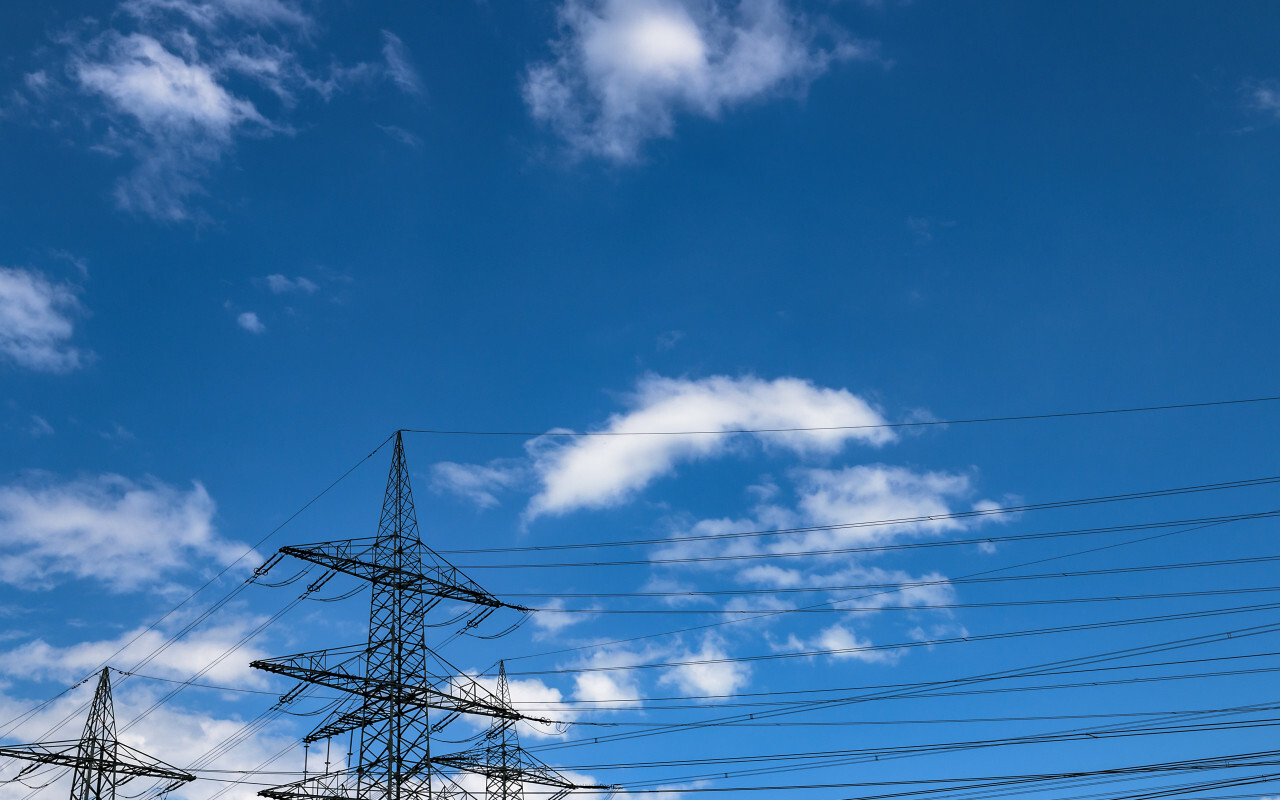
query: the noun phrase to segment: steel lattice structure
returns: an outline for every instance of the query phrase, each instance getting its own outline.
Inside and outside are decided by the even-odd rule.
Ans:
[[[356,764],[341,771],[307,777],[297,782],[260,791],[259,795],[277,800],[403,800],[463,798],[472,796],[434,765],[481,771],[430,756],[430,735],[461,714],[485,715],[512,724],[524,717],[513,710],[508,698],[500,698],[458,671],[424,644],[428,612],[442,600],[463,601],[477,607],[463,629],[473,627],[501,607],[528,613],[528,609],[496,599],[420,540],[401,434],[397,431],[377,537],[280,548],[279,552],[366,580],[372,585],[368,644],[254,661],[252,667],[352,694],[353,702],[335,711],[304,739],[310,742],[359,729],[360,739]],[[445,712],[433,725],[428,714],[431,709]]]
[[[72,767],[73,771],[71,800],[115,800],[117,789],[134,778],[145,777],[168,781],[161,794],[196,778],[191,775],[117,741],[109,668],[103,667],[81,738],[77,741],[63,741],[0,747],[0,756],[34,762],[32,766],[43,764]]]
[[[516,728],[517,719],[508,716],[495,717],[482,746],[469,751],[437,757],[433,762],[460,770],[484,775],[486,779],[486,793],[488,800],[524,800],[524,783],[533,783],[558,789],[548,800],[559,800],[575,789],[613,790],[607,786],[585,786],[571,781],[521,748]],[[512,702],[504,663],[500,662],[496,694],[503,705],[510,707]]]

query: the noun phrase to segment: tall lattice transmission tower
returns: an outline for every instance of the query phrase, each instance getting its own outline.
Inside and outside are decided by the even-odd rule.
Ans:
[[[333,712],[303,740],[308,743],[359,730],[358,753],[353,745],[354,765],[258,793],[274,800],[412,800],[470,796],[440,766],[487,774],[476,765],[456,763],[447,757],[432,757],[429,737],[460,715],[481,715],[513,723],[526,718],[512,708],[509,698],[499,697],[449,663],[424,643],[428,612],[443,600],[467,603],[474,607],[463,627],[470,629],[502,607],[528,613],[528,609],[496,599],[420,540],[401,434],[397,432],[378,530],[376,537],[283,547],[275,557],[292,556],[368,581],[372,586],[368,643],[251,662],[252,667],[351,694],[351,701]],[[529,773],[523,780],[540,783],[541,774]],[[437,721],[428,719],[432,710],[443,712]],[[608,789],[601,786],[573,786],[569,788]]]
[[[162,790],[162,794],[196,778],[192,775],[121,743],[117,740],[109,668],[104,667],[101,672],[82,735],[78,741],[58,741],[0,747],[0,756],[34,762],[19,775],[36,769],[41,764],[71,767],[73,771],[71,800],[115,800],[117,789],[134,778],[147,777],[167,781]]]

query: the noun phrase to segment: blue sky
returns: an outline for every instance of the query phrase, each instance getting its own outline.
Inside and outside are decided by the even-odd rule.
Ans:
[[[1271,3],[934,3],[766,0],[550,0],[538,3],[359,4],[326,0],[119,0],[10,4],[0,31],[0,718],[7,720],[72,684],[400,428],[538,432],[821,427],[1161,405],[1273,396],[1280,199],[1280,18]],[[983,571],[1085,570],[1271,556],[1268,521],[1241,522],[1088,554],[1076,551],[1155,534],[1129,532],[887,552],[768,557],[768,545],[681,537],[959,512],[1272,476],[1280,437],[1271,403],[1101,417],[784,435],[581,439],[405,434],[425,542],[440,551],[642,539],[673,541],[615,549],[450,555],[494,593],[547,593],[520,601],[611,613],[543,613],[501,642],[455,641],[446,654],[468,671],[511,657],[519,695],[585,723],[561,737],[526,729],[526,743],[548,748],[595,737],[598,724],[686,721],[734,711],[687,697],[931,681],[1256,624],[1265,611],[1008,639],[844,652],[856,648],[1268,603],[1267,593],[1020,607],[973,604],[1271,586],[1266,563],[978,585],[962,578]],[[616,762],[887,746],[1042,733],[1085,724],[1060,720],[858,727],[850,721],[1189,711],[1268,701],[1265,675],[895,701],[795,718],[843,726],[743,727],[541,751],[547,761],[608,782],[689,788],[741,785],[745,778],[697,783],[694,768],[589,769]],[[1275,490],[1262,486],[1060,510],[783,536],[773,550],[795,552],[1151,523],[1273,510]],[[983,750],[759,777],[766,785],[1090,769],[1251,749],[1252,737],[1241,730]],[[389,453],[385,448],[193,602],[211,604],[279,545],[373,534]],[[136,744],[182,766],[267,707],[272,696],[191,689],[135,725]],[[328,606],[304,603],[205,676],[216,685],[269,692],[288,688],[246,668],[251,657],[360,641],[365,607],[361,598]],[[600,643],[720,621],[741,602],[779,610],[804,604],[785,587],[914,583],[929,575],[930,588],[896,593],[906,606],[963,604],[965,608],[792,614],[615,645]],[[182,681],[297,593],[252,586],[139,674]],[[246,770],[306,731],[310,720],[282,717],[215,765]],[[41,738],[83,698],[77,694],[2,734],[12,741]],[[121,720],[139,713],[168,686],[138,677],[120,687]],[[112,663],[126,670],[195,615],[187,607]],[[510,569],[498,564],[726,557],[737,561]],[[618,672],[572,669],[814,652],[819,655]],[[1199,649],[1187,658],[1268,652],[1261,638]],[[682,600],[606,593],[747,590],[755,594]],[[221,785],[204,780],[182,795],[207,800]],[[296,747],[273,768],[298,769]]]

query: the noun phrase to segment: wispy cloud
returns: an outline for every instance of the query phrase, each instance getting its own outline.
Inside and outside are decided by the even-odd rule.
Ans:
[[[419,136],[399,126],[375,123],[377,128],[394,140],[409,147],[417,148],[422,146],[423,142]]]
[[[457,495],[466,498],[483,509],[498,505],[497,493],[518,487],[527,481],[529,471],[520,461],[500,460],[487,465],[465,464],[450,462],[440,462],[431,466],[431,486],[433,490]]]
[[[383,44],[382,50],[388,75],[394,84],[407,94],[421,94],[423,90],[422,81],[412,62],[411,55],[401,39],[390,31],[382,30]]]
[[[34,438],[40,438],[54,435],[55,430],[50,423],[41,416],[33,414],[30,418],[30,423],[27,429],[28,434]]]
[[[40,273],[28,270],[0,267],[0,357],[22,367],[38,371],[58,373],[68,372],[82,366],[87,354],[69,343],[75,332],[73,318],[82,312],[75,288],[67,284],[52,282]]]
[[[318,26],[295,0],[123,0],[106,28],[86,19],[77,30],[60,36],[64,63],[29,72],[23,106],[34,109],[56,95],[60,109],[103,124],[90,129],[105,131],[92,147],[133,163],[130,171],[116,184],[115,197],[120,208],[162,220],[179,221],[199,216],[191,201],[204,193],[205,182],[242,139],[294,134],[289,114],[307,96],[327,101],[343,90],[385,79],[407,92],[420,93],[420,82],[402,43],[389,32],[384,40],[382,59],[346,65],[315,57]]]
[[[290,278],[282,274],[272,274],[266,276],[262,280],[268,290],[274,294],[284,294],[295,293],[314,294],[319,288],[318,284],[308,278],[300,276]]]
[[[809,19],[780,0],[565,0],[559,12],[560,34],[552,44],[554,58],[530,66],[522,89],[531,114],[563,137],[573,151],[619,162],[634,161],[646,140],[672,135],[679,113],[715,117],[725,109],[758,98],[801,91],[835,61],[874,57],[874,47],[852,41],[837,31],[826,31],[827,45],[819,44],[820,32]]]
[[[80,88],[105,100],[107,112],[123,127],[116,128],[108,145],[129,153],[137,163],[135,170],[117,185],[116,198],[121,207],[161,219],[178,220],[188,217],[187,199],[199,190],[199,183],[211,165],[219,161],[242,130],[267,134],[277,130],[249,100],[234,95],[220,83],[213,65],[202,61],[196,53],[178,54],[148,34],[136,33],[125,35],[108,30],[72,56],[72,72]]]
[[[115,474],[64,482],[43,479],[0,487],[0,544],[6,556],[0,563],[0,581],[27,589],[46,588],[62,577],[98,579],[116,592],[155,587],[157,579],[188,570],[192,562],[227,564],[240,556],[247,546],[223,538],[212,524],[216,506],[205,488],[198,483],[185,490],[149,478],[138,483]]]

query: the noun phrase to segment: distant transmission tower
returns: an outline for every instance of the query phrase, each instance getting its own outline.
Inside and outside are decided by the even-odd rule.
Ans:
[[[28,772],[43,764],[72,767],[73,773],[71,800],[115,800],[117,788],[138,776],[170,781],[160,793],[167,792],[187,782],[195,780],[193,776],[119,742],[116,733],[109,668],[102,669],[82,737],[77,741],[61,741],[0,747],[0,757],[9,757],[34,762],[22,772]]]
[[[468,618],[462,630],[471,629],[501,607],[528,613],[526,608],[506,603],[488,593],[420,540],[401,435],[397,432],[377,537],[283,547],[267,566],[286,554],[368,581],[373,585],[367,644],[253,661],[252,667],[352,694],[354,701],[337,710],[303,739],[308,743],[360,729],[359,751],[355,766],[258,792],[274,800],[418,800],[422,798],[470,797],[457,783],[434,767],[449,762],[431,757],[429,736],[462,714],[482,715],[513,722],[526,718],[425,646],[426,614],[443,600],[464,602],[479,608],[456,619]],[[445,712],[440,720],[430,724],[427,713],[432,709]]]
[[[523,785],[528,782],[561,789],[549,796],[547,800],[558,800],[581,786],[572,782],[521,748],[516,729],[517,720],[509,717],[495,717],[481,747],[465,752],[437,757],[434,762],[461,770],[485,775],[487,800],[524,800]],[[504,706],[511,707],[511,697],[504,663],[500,662],[496,695]],[[590,787],[605,790],[611,787]]]

